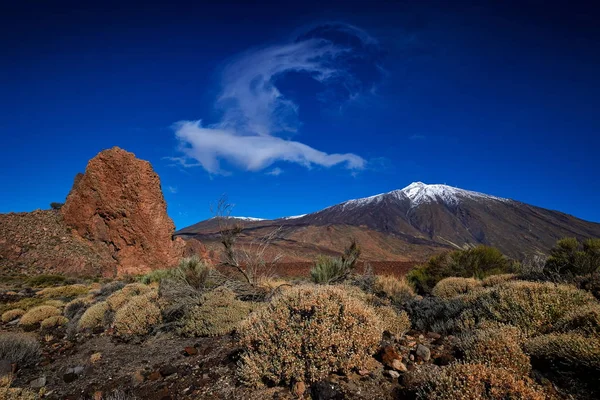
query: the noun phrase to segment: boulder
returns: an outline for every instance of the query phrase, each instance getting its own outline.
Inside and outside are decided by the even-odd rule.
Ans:
[[[167,214],[167,209],[161,188],[160,180],[149,162],[137,158],[133,153],[115,147],[103,151],[90,160],[83,175],[77,175],[75,182],[61,210],[65,223],[76,231],[79,236],[90,241],[99,252],[110,255],[115,261],[117,275],[143,273],[150,270],[174,266],[183,254],[184,243],[182,239],[173,240],[174,224]]]

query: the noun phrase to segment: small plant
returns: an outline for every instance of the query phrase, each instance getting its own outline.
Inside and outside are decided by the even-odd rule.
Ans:
[[[60,316],[54,316],[44,319],[41,323],[41,328],[44,329],[50,329],[55,328],[61,326],[65,326],[69,321],[69,319],[63,316],[59,315]]]
[[[41,298],[32,297],[30,298],[23,298],[16,302],[4,304],[0,304],[0,313],[3,313],[9,310],[14,309],[22,309],[26,311],[30,310],[30,309],[43,304],[45,300]]]
[[[99,362],[102,358],[102,354],[99,352],[95,352],[97,353],[93,353],[90,357],[90,363],[95,364]]]
[[[548,397],[534,381],[527,377],[521,377],[506,369],[492,367],[484,364],[454,364],[440,369],[438,374],[430,374],[426,377],[430,380],[425,381],[418,393],[417,399],[430,400],[454,400],[473,399],[484,400],[509,399],[532,400],[546,400]]]
[[[72,300],[72,301],[66,304],[64,310],[64,314],[67,318],[72,319],[82,310],[86,308],[89,304],[87,300],[79,298],[79,299]]]
[[[589,275],[595,273],[600,272],[600,239],[589,239],[583,242],[579,242],[576,238],[565,238],[558,241],[552,249],[544,267],[544,274],[551,279],[562,279],[580,275]]]
[[[402,305],[411,299],[415,297],[414,291],[405,278],[399,278],[392,275],[376,275],[373,287],[374,292],[380,296],[387,297],[395,304]]]
[[[141,283],[133,283],[125,286],[121,289],[111,294],[106,300],[109,305],[112,311],[116,311],[128,302],[132,297],[147,293],[151,291],[150,287]]]
[[[345,249],[344,254],[340,257],[327,257],[323,256],[319,257],[314,266],[310,271],[311,277],[313,282],[319,284],[329,284],[340,283],[347,279],[354,270],[361,252],[355,240],[350,245]]]
[[[554,331],[566,333],[572,331],[587,336],[596,337],[600,337],[600,304],[592,303],[579,307],[575,308],[569,311],[558,320],[553,329]]]
[[[478,329],[467,333],[461,336],[457,342],[456,347],[465,361],[471,363],[478,363],[485,364],[491,367],[505,368],[517,374],[528,375],[531,370],[531,365],[528,356],[521,350],[521,343],[524,338],[519,329],[511,326],[493,325],[485,329]]]
[[[162,322],[162,318],[161,311],[157,304],[157,300],[158,296],[156,292],[152,291],[144,294],[132,297],[125,305],[117,310],[115,315],[114,322],[115,333],[119,336],[125,338],[129,338],[133,336],[143,336],[149,334],[154,326]]]
[[[180,334],[187,336],[215,336],[227,334],[233,331],[242,320],[247,317],[250,312],[252,307],[251,303],[238,300],[235,297],[235,293],[228,289],[224,288],[219,288],[207,293],[202,296],[201,304],[194,307],[184,316]]]
[[[7,311],[2,314],[1,318],[2,322],[6,322],[5,323],[13,321],[19,318],[25,314],[25,311],[21,309],[13,309]]]
[[[374,307],[375,312],[380,319],[381,320],[383,329],[398,338],[402,336],[411,329],[411,322],[408,314],[404,311],[398,312],[391,306]]]
[[[491,287],[500,285],[517,279],[517,275],[515,274],[500,274],[498,275],[492,275],[482,280],[481,284],[482,282],[483,287]]]
[[[83,314],[79,320],[77,326],[79,330],[89,329],[93,329],[98,328],[104,326],[105,318],[106,314],[110,311],[110,305],[105,301],[101,301],[89,307]]]
[[[33,287],[47,287],[62,284],[66,281],[66,277],[62,275],[57,275],[43,274],[32,277],[27,280],[27,284]]]
[[[482,287],[482,282],[477,279],[471,278],[449,277],[451,278],[446,278],[438,282],[432,290],[432,295],[437,297],[448,298],[454,297],[458,295],[468,293]]]
[[[55,202],[51,202],[50,205],[51,209],[56,210],[60,210],[64,204],[65,203]]]
[[[242,322],[238,330],[240,336],[239,343],[245,352],[241,357],[239,372],[240,379],[245,383],[252,386],[261,386],[266,382],[289,385],[299,381],[312,383],[320,380],[332,372],[348,372],[355,368],[365,368],[372,360],[372,355],[381,341],[382,325],[374,310],[357,299],[349,296],[341,289],[329,286],[298,286],[286,291],[273,299],[267,307],[252,314]]]
[[[74,298],[88,293],[88,289],[85,285],[77,284],[72,285],[55,287],[50,287],[43,289],[37,293],[37,295],[46,298]]]
[[[61,311],[56,307],[45,305],[35,307],[30,310],[22,316],[19,322],[19,325],[29,327],[33,327],[39,324],[47,318],[58,315],[61,315]]]
[[[139,281],[144,284],[148,285],[152,283],[160,283],[164,279],[171,277],[173,273],[173,269],[156,269],[140,277],[139,276]]]
[[[49,300],[44,302],[44,305],[49,305],[57,308],[61,308],[65,306],[65,304],[63,301],[59,300]]]
[[[124,282],[118,281],[115,281],[104,284],[100,289],[100,294],[103,296],[107,296],[119,290],[123,289],[126,284]]]
[[[40,354],[40,346],[36,338],[32,335],[20,333],[0,333],[0,360],[7,360],[12,363],[16,363],[19,367],[35,364]]]

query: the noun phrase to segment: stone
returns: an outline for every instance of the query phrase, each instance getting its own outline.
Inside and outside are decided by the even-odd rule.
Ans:
[[[431,352],[429,348],[421,344],[420,343],[417,347],[416,352],[416,356],[420,358],[423,361],[428,361],[431,357]]]
[[[70,373],[66,373],[63,375],[63,379],[65,383],[70,383],[75,381],[78,377],[78,375],[72,372],[68,372]]]
[[[29,383],[30,387],[34,389],[39,389],[45,386],[46,384],[46,379],[45,375],[34,380]]]
[[[177,368],[171,365],[165,365],[159,368],[160,374],[164,377],[169,376],[177,373]]]
[[[115,272],[119,275],[144,273],[152,270],[176,265],[183,252],[185,242],[181,239],[173,240],[174,224],[168,215],[159,179],[149,162],[138,159],[134,154],[116,147],[101,152],[89,161],[83,176],[78,176],[61,210],[65,223],[76,231],[79,236],[92,242],[97,250],[112,257],[116,262],[115,271],[104,271],[108,275]]]
[[[321,382],[314,383],[311,387],[311,395],[313,400],[340,400],[344,398],[343,394],[340,389],[339,385],[328,381],[319,381]]]
[[[144,382],[145,381],[145,377],[142,371],[137,371],[133,374],[132,378],[132,382],[135,384],[139,384]]]
[[[362,369],[358,371],[358,374],[361,376],[368,376],[370,373],[370,371],[366,369]]]
[[[66,372],[67,373],[72,373],[78,375],[82,374],[84,371],[85,367],[81,366],[75,366],[77,367],[68,368]]]
[[[397,371],[403,372],[407,372],[407,368],[406,365],[400,360],[396,359],[392,361],[392,368]]]
[[[386,370],[384,373],[388,376],[393,379],[397,379],[401,376],[400,375],[397,371],[391,370]]]
[[[152,381],[156,381],[160,379],[161,379],[162,375],[161,375],[160,371],[156,370],[157,371],[153,371],[148,377],[148,379]]]
[[[184,348],[185,355],[190,356],[197,355],[198,353],[198,352],[197,348],[189,346]]]
[[[379,355],[380,353],[381,360],[384,365],[390,368],[393,368],[393,364],[394,360],[400,360],[400,362],[402,358],[401,356],[396,349],[392,346],[386,346],[381,349]]]
[[[298,381],[300,382],[296,382],[293,387],[293,392],[295,396],[300,397],[303,395],[306,390],[306,387],[304,382],[302,381]]]
[[[433,332],[429,332],[426,334],[427,338],[429,338],[434,340],[438,340],[442,337],[441,336],[439,333]]]

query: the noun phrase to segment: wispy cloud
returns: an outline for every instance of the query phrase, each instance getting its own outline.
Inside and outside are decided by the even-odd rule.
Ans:
[[[178,192],[178,188],[174,186],[167,186],[167,188],[166,188],[169,193],[176,194]]]
[[[341,24],[329,24],[316,27],[305,32],[292,41],[247,51],[232,60],[222,71],[222,90],[216,101],[216,107],[222,111],[222,118],[218,123],[205,124],[201,121],[181,121],[175,124],[175,133],[182,156],[170,158],[184,167],[201,166],[211,174],[226,174],[221,165],[222,159],[246,171],[260,171],[279,161],[296,163],[309,168],[313,166],[329,167],[339,165],[351,170],[365,169],[366,160],[360,156],[352,153],[326,153],[301,142],[286,139],[298,131],[301,123],[298,117],[298,105],[284,95],[276,85],[291,72],[306,74],[322,85],[329,101],[339,102],[350,101],[362,94],[371,92],[380,74],[378,59],[381,53],[376,40],[363,31],[353,26]],[[365,65],[371,67],[371,75],[365,75]]]
[[[265,173],[268,175],[274,176],[278,176],[282,174],[284,171],[284,170],[278,167],[276,167],[271,170]]]

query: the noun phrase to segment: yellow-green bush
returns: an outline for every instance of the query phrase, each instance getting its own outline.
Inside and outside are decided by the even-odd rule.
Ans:
[[[126,338],[134,336],[142,336],[150,333],[153,327],[162,322],[162,318],[161,311],[157,303],[157,293],[153,291],[144,294],[132,297],[125,305],[118,309],[115,315],[114,322],[115,333],[119,336]]]
[[[88,289],[85,285],[77,284],[72,285],[55,287],[51,287],[43,289],[37,293],[37,295],[46,298],[73,298],[88,293]]]
[[[41,328],[44,329],[49,329],[61,326],[65,326],[68,323],[69,319],[61,315],[57,315],[59,316],[54,316],[44,319],[41,323]]]
[[[527,375],[531,372],[531,366],[529,358],[521,348],[521,343],[524,339],[523,335],[518,328],[510,326],[505,326],[493,324],[486,329],[478,329],[467,333],[460,337],[456,344],[456,347],[465,361],[471,363],[478,363],[485,364],[491,367],[503,368],[514,372],[518,374]]]
[[[49,300],[44,302],[44,305],[49,305],[57,308],[61,308],[64,307],[65,303],[63,301],[59,300]]]
[[[380,319],[382,323],[383,330],[387,331],[397,337],[403,336],[411,327],[411,322],[408,314],[404,311],[397,312],[393,307],[389,306],[374,307],[375,312]]]
[[[4,332],[0,334],[0,360],[7,360],[12,363],[16,363],[20,367],[35,363],[40,353],[40,346],[35,336],[28,334],[20,333]]]
[[[201,304],[190,309],[183,318],[180,334],[187,336],[214,336],[223,335],[232,332],[241,321],[248,316],[252,308],[251,303],[241,301],[236,299],[234,292],[228,289],[223,288],[221,289],[216,289],[203,295],[201,300]]]
[[[466,294],[482,287],[482,283],[480,280],[472,278],[450,277],[442,280],[437,283],[432,290],[432,294],[437,297],[446,298],[450,298],[462,294]]]
[[[22,309],[26,311],[32,308],[44,304],[45,300],[41,298],[32,297],[30,298],[23,298],[16,302],[8,303],[4,304],[0,304],[0,313],[3,313],[9,310],[14,309]]]
[[[597,377],[600,372],[600,338],[596,337],[585,337],[576,333],[552,333],[532,338],[526,341],[524,346],[525,352],[531,356],[533,365],[542,369],[548,368],[557,369],[562,372],[574,372],[589,373]]]
[[[291,289],[274,298],[268,306],[252,314],[240,324],[238,331],[240,336],[239,343],[244,350],[238,372],[241,380],[250,386],[260,386],[266,381],[275,384],[291,384],[295,381],[303,381],[310,384],[323,378],[333,371],[348,372],[353,369],[364,367],[370,363],[381,339],[382,324],[372,308],[338,288],[327,286],[299,286]]]
[[[486,287],[496,286],[511,281],[518,279],[516,274],[509,273],[511,274],[506,274],[492,275],[485,278],[482,281],[483,286]]]
[[[132,297],[148,293],[151,289],[150,287],[144,284],[140,283],[133,283],[127,285],[122,289],[115,292],[109,296],[106,300],[109,305],[112,311],[116,311],[128,302]]]
[[[566,332],[573,331],[588,336],[600,337],[600,303],[594,303],[575,308],[569,311],[561,318],[557,322],[553,329],[555,332]]]
[[[110,311],[110,307],[106,301],[102,301],[92,305],[85,311],[81,317],[78,322],[78,328],[81,330],[88,329],[92,329],[104,326],[106,313]]]
[[[390,299],[396,304],[402,304],[415,297],[414,291],[405,278],[399,278],[392,275],[376,275],[373,287],[374,292],[381,296],[384,296]]]
[[[26,326],[31,326],[36,325],[40,323],[47,318],[58,315],[61,315],[61,311],[56,307],[45,305],[35,307],[30,310],[23,315],[19,321],[19,325]]]
[[[16,308],[18,309],[15,309],[9,310],[3,313],[1,317],[2,322],[9,322],[21,317],[25,314],[25,310]]]
[[[424,384],[418,394],[418,399],[429,400],[489,400],[508,399],[531,400],[547,400],[548,396],[543,391],[534,381],[527,377],[520,376],[506,369],[493,367],[483,364],[453,364],[439,370],[439,374],[428,376],[429,381]]]

